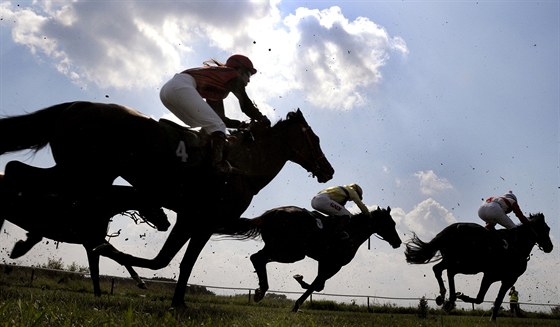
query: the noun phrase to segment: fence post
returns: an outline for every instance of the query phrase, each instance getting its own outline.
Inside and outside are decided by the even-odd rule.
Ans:
[[[248,302],[250,305],[251,301],[251,291],[249,288],[248,298]]]
[[[311,293],[309,299],[310,303],[313,303],[313,298],[312,294],[314,293]]]
[[[113,277],[111,280],[111,288],[110,295],[114,295],[114,288],[115,280]]]
[[[367,307],[369,313],[370,307],[370,298],[371,297],[367,296]]]

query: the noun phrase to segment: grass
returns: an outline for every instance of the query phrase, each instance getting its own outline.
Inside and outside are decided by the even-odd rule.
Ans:
[[[32,283],[29,271],[11,271],[10,273],[0,272],[0,326],[240,326],[244,327],[255,326],[401,326],[427,327],[434,326],[468,327],[479,326],[544,326],[560,326],[560,317],[553,315],[532,315],[525,318],[514,318],[505,314],[494,324],[489,321],[489,313],[485,311],[455,311],[450,315],[434,309],[429,309],[425,318],[420,318],[416,308],[401,308],[394,306],[381,306],[370,308],[348,304],[342,304],[330,301],[320,301],[306,302],[298,314],[290,312],[293,301],[280,295],[271,294],[258,304],[248,301],[247,295],[231,296],[217,296],[199,289],[197,293],[187,295],[187,308],[182,310],[171,310],[169,306],[174,286],[160,283],[149,283],[149,290],[139,290],[132,281],[121,280],[113,295],[109,294],[111,283],[107,280],[102,283],[102,287],[105,292],[101,297],[95,298],[92,293],[90,280],[79,275],[62,275],[55,273],[33,277]]]

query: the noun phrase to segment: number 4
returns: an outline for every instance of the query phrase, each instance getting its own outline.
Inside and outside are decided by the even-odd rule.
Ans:
[[[186,150],[186,146],[184,142],[184,141],[181,140],[178,145],[176,151],[176,156],[180,158],[182,162],[187,162],[188,156],[188,154]]]

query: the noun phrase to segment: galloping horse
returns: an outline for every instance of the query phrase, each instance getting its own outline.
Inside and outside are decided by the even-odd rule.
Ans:
[[[318,274],[311,284],[304,283],[302,275],[293,276],[306,291],[294,304],[292,311],[297,312],[305,300],[315,291],[322,291],[327,280],[336,274],[339,270],[353,259],[360,245],[375,233],[390,244],[394,248],[398,248],[402,242],[395,228],[395,223],[390,214],[390,208],[384,209],[377,208],[368,215],[360,213],[352,216],[345,229],[350,237],[346,240],[337,240],[333,239],[332,223],[329,224],[329,217],[294,206],[288,206],[272,209],[253,219],[244,219],[239,222],[239,229],[233,237],[241,239],[254,238],[261,236],[266,245],[259,251],[250,257],[256,271],[259,281],[259,288],[255,290],[254,301],[260,302],[269,288],[266,267],[267,262],[292,263],[303,259],[307,256],[318,261]]]
[[[321,184],[331,179],[334,171],[320,148],[319,139],[307,123],[300,110],[288,113],[287,118],[268,128],[257,128],[237,136],[230,146],[226,159],[243,174],[217,175],[210,168],[206,145],[207,135],[181,129],[149,118],[136,111],[119,105],[83,102],[72,102],[57,105],[26,115],[5,118],[0,120],[0,154],[23,149],[39,149],[49,143],[64,188],[73,194],[95,194],[107,192],[114,180],[119,176],[129,182],[138,192],[141,198],[177,212],[177,221],[158,255],[152,260],[126,255],[109,246],[99,248],[99,253],[114,259],[122,264],[157,269],[164,268],[189,240],[188,247],[180,266],[180,272],[172,303],[176,307],[184,306],[184,297],[189,276],[200,252],[215,230],[236,221],[249,205],[253,197],[277,175],[287,161],[293,161],[312,173]]]
[[[13,184],[0,173],[0,197],[2,201],[0,208],[0,229],[6,220],[28,231],[32,236],[25,241],[25,252],[12,251],[11,257],[16,258],[24,254],[34,245],[41,241],[42,236],[56,241],[83,245],[86,250],[95,297],[101,295],[99,279],[99,255],[93,251],[94,247],[104,243],[109,222],[113,216],[131,210],[144,208],[145,204],[139,202],[133,189],[125,186],[113,186],[108,193],[95,197],[83,199],[64,197],[49,185],[44,184],[40,181],[34,181],[34,185]],[[124,266],[140,288],[146,288],[145,284],[131,266]],[[38,171],[34,176],[52,176],[52,169],[32,168]],[[142,218],[140,214],[136,214],[135,218]],[[13,165],[13,161],[8,166]]]
[[[489,288],[494,282],[501,281],[501,286],[494,302],[491,319],[496,320],[499,308],[507,291],[526,270],[528,259],[534,245],[538,244],[545,253],[551,253],[553,246],[549,234],[550,228],[546,223],[543,213],[529,216],[530,222],[508,230],[490,231],[475,223],[455,223],[445,228],[428,243],[423,242],[415,235],[407,242],[405,254],[407,262],[414,264],[422,264],[442,260],[433,266],[433,270],[439,285],[440,293],[436,300],[438,305],[443,305],[446,291],[442,277],[442,272],[447,269],[450,297],[444,308],[449,310],[454,307],[456,298],[465,302],[478,304],[482,303]],[[483,276],[480,288],[476,298],[472,298],[461,293],[455,293],[454,275],[459,274],[476,274],[481,272]],[[440,255],[436,255],[439,250]]]

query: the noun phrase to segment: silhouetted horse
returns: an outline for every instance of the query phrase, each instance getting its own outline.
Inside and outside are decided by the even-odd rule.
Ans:
[[[257,218],[240,221],[240,227],[235,238],[243,239],[261,237],[265,244],[261,250],[254,254],[250,258],[255,268],[259,281],[259,288],[255,290],[254,301],[259,302],[263,298],[269,287],[266,269],[266,263],[271,262],[292,263],[303,259],[307,256],[318,261],[318,273],[315,279],[311,284],[307,284],[300,275],[293,276],[306,291],[295,303],[292,311],[296,312],[307,298],[315,291],[322,291],[326,281],[352,260],[361,244],[367,240],[372,234],[377,234],[394,248],[398,248],[402,242],[395,228],[395,223],[390,214],[390,208],[372,210],[369,216],[361,213],[352,216],[345,229],[350,237],[346,240],[341,240],[334,236],[332,218],[294,206],[287,206],[269,210]]]
[[[1,173],[0,178],[0,230],[4,221],[7,220],[28,231],[29,238],[24,242],[18,240],[20,247],[25,247],[24,251],[12,251],[11,257],[16,258],[23,255],[44,237],[57,241],[83,245],[86,250],[94,292],[95,296],[100,296],[101,292],[99,280],[99,254],[93,252],[94,247],[107,243],[105,239],[109,223],[113,216],[132,210],[148,209],[145,204],[138,201],[134,189],[124,186],[112,186],[109,192],[91,198],[79,199],[73,197],[61,196],[53,186],[42,183],[53,174],[52,169],[44,169],[29,167],[28,171],[34,170],[34,177],[43,176],[44,180],[34,180],[33,184],[25,183],[14,184]],[[131,266],[125,266],[133,279],[137,282],[139,287],[146,288],[145,284]],[[10,162],[7,166],[7,171],[15,165],[25,165],[17,162]],[[140,214],[128,213],[140,219]]]
[[[159,254],[152,260],[126,255],[109,246],[99,248],[100,253],[116,260],[122,264],[157,269],[167,266],[180,249],[189,241],[188,247],[180,266],[180,273],[172,303],[173,307],[184,306],[184,297],[189,276],[196,259],[214,231],[236,221],[249,205],[253,197],[277,175],[287,161],[293,161],[312,173],[320,183],[331,179],[334,171],[320,148],[319,139],[313,132],[300,110],[288,113],[287,118],[268,128],[253,128],[250,132],[237,134],[226,154],[227,160],[245,174],[216,175],[210,166],[207,145],[208,136],[149,118],[136,111],[119,105],[83,102],[71,102],[57,105],[26,115],[0,119],[0,154],[23,149],[37,149],[50,144],[59,176],[66,192],[80,196],[107,193],[115,178],[120,176],[131,184],[139,193],[141,198],[154,204],[173,210],[177,213],[177,221]]]
[[[442,272],[447,269],[450,297],[444,307],[449,310],[454,308],[456,298],[466,302],[479,304],[483,302],[485,294],[494,282],[501,281],[501,286],[494,302],[491,319],[495,320],[506,293],[526,270],[528,258],[533,247],[536,243],[546,253],[552,252],[553,247],[549,234],[550,228],[546,223],[543,213],[529,216],[530,222],[508,230],[490,231],[475,223],[455,223],[445,228],[428,243],[423,242],[415,235],[407,242],[405,254],[407,262],[414,264],[422,264],[442,260],[432,267],[440,289],[440,294],[436,300],[438,305],[444,304],[446,290],[442,277]],[[476,298],[472,298],[455,291],[454,275],[459,274],[476,274],[482,272],[483,276],[480,288]]]

